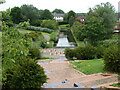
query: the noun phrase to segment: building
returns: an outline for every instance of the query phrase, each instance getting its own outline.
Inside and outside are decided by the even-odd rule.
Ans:
[[[64,16],[65,14],[56,13],[52,13],[52,15],[53,15],[55,20],[58,21],[63,21],[64,20]]]
[[[85,24],[85,17],[83,16],[75,18],[83,24]]]

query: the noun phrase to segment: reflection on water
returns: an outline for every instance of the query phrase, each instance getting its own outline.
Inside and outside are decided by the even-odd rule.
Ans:
[[[56,46],[57,47],[74,47],[74,46],[73,42],[69,42],[66,34],[65,36],[63,32],[61,32],[59,36],[58,42]]]

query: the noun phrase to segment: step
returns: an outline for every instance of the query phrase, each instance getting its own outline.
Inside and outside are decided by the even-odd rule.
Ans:
[[[71,83],[72,84],[59,86],[56,88],[62,88],[73,87],[75,82],[78,82],[82,85],[86,87],[92,88],[90,87],[95,86],[101,85],[107,83],[114,82],[118,80],[118,78],[116,74],[114,74],[110,76],[102,76],[100,72],[99,74],[95,74],[91,75],[83,76],[79,78],[76,78],[68,79]]]

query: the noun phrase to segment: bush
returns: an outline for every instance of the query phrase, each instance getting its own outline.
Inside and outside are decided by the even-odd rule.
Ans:
[[[55,20],[43,20],[41,24],[41,27],[43,27],[55,30],[57,29],[57,24]]]
[[[56,31],[57,32],[52,32],[50,36],[50,41],[52,41],[56,42],[58,38],[58,34],[60,34]]]
[[[29,55],[32,59],[36,58],[34,59],[40,59],[41,58],[41,54],[40,50],[36,47],[29,47]]]
[[[119,50],[117,45],[113,45],[111,46],[105,50],[104,54],[104,58],[105,70],[111,71],[114,72],[119,72],[120,70],[120,50]]]
[[[37,41],[39,36],[37,32],[29,32],[31,33],[26,33],[25,36],[26,40],[28,38],[32,38],[33,41]]]
[[[41,41],[40,43],[40,47],[45,48],[47,47],[47,45],[46,41]]]
[[[90,45],[88,45],[84,47],[79,47],[74,49],[75,55],[75,56],[77,59],[81,59],[85,60],[94,59],[96,55],[96,48]]]
[[[3,87],[3,89],[5,88],[6,90],[11,88],[12,90],[12,88],[16,89],[20,90],[18,89],[33,88],[41,88],[42,84],[45,83],[46,83],[47,78],[42,67],[36,63],[38,62],[30,58],[26,57],[18,57],[18,60],[17,60],[15,65],[13,65],[15,66],[9,69],[7,69],[3,72],[6,72],[7,80],[3,82],[5,83]]]
[[[27,28],[28,30],[39,31],[48,33],[52,33],[54,30],[46,28],[38,27],[32,26],[28,26]]]
[[[74,51],[71,49],[70,48],[66,48],[65,51],[65,57],[69,60],[73,60],[74,55]]]
[[[96,49],[96,56],[99,60],[99,58],[103,58],[105,47],[103,46],[98,46]]]
[[[106,40],[100,41],[99,40],[98,45],[103,45],[104,47],[108,47],[114,45],[118,45],[118,39],[110,39]]]

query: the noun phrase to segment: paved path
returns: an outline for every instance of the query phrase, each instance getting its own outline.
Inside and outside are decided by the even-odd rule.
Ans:
[[[50,40],[50,36],[45,34],[43,34],[44,38],[48,41]]]
[[[64,54],[64,49],[66,48],[56,48],[58,49],[49,48],[47,49],[43,50],[43,56],[49,56],[47,57],[57,58],[55,59],[39,60],[39,61],[38,65],[39,64],[44,68],[45,72],[45,73],[49,79],[48,79],[46,84],[42,85],[46,88],[70,88],[68,87],[76,88],[72,85],[74,85],[74,83],[78,83],[78,82],[80,83],[80,87],[85,87],[89,88],[93,86],[98,86],[111,83],[114,82],[116,82],[118,80],[116,75],[107,76],[107,77],[102,75],[102,73],[94,74],[90,75],[86,75],[81,72],[80,72],[77,70],[73,69],[73,67],[65,57]],[[64,81],[67,81],[65,84]],[[51,54],[52,52],[52,56]]]

